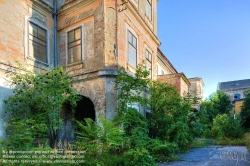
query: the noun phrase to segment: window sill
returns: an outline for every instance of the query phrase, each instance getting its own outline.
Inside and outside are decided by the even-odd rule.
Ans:
[[[45,70],[49,70],[49,64],[41,61],[37,60],[30,56],[27,57],[28,63],[30,65],[32,65],[38,68],[44,69]]]
[[[132,65],[128,63],[127,64],[127,68],[128,72],[131,72],[129,73],[135,74],[136,72],[136,67],[135,67]]]
[[[85,62],[83,61],[78,61],[80,62],[70,63],[72,64],[67,64],[67,67],[69,67],[82,64]]]

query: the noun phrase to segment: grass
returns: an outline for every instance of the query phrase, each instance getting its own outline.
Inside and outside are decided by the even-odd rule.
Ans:
[[[244,141],[245,145],[248,149],[249,152],[250,150],[250,133],[246,133],[244,137]]]
[[[215,144],[215,140],[211,139],[201,138],[195,138],[189,146],[189,148],[201,148],[206,146],[213,145]]]
[[[233,139],[224,137],[223,139],[217,139],[216,142],[217,145],[224,145],[222,146],[229,145],[235,145],[246,146],[249,151],[250,151],[250,133],[248,132],[249,133],[244,133],[246,134],[242,137],[244,138]]]

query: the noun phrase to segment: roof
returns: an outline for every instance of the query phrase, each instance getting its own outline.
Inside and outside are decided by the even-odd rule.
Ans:
[[[226,82],[219,82],[218,85],[218,90],[228,90],[241,89],[250,88],[250,79],[247,79],[243,80],[230,81]]]
[[[166,65],[169,65],[170,68],[176,73],[178,73],[176,69],[175,68],[171,63],[162,52],[158,47],[158,50],[157,50],[159,54],[157,55],[160,55],[162,57],[166,64],[164,65],[168,64]],[[169,66],[165,66],[167,67]]]

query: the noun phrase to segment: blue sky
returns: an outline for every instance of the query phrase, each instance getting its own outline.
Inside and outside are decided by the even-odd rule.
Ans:
[[[158,37],[162,44],[161,43],[160,49],[176,68],[178,72],[184,72],[188,78],[197,77],[201,77],[205,83],[204,92],[204,99],[216,90],[218,82],[230,81],[250,78],[250,0],[159,0],[157,8],[158,8]]]

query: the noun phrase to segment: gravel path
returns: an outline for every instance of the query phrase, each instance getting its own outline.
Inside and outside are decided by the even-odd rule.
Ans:
[[[209,147],[191,149],[188,153],[180,155],[181,161],[177,161],[164,164],[159,164],[159,166],[237,166],[250,166],[250,155],[245,146],[207,146]]]

